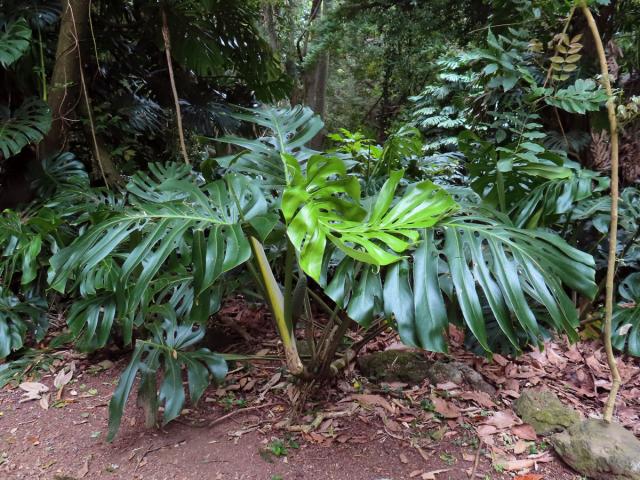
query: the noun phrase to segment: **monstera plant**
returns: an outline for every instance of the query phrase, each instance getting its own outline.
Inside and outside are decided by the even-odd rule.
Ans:
[[[490,352],[496,338],[502,338],[518,352],[528,343],[541,344],[547,326],[576,337],[577,315],[566,288],[591,296],[595,292],[593,259],[570,246],[559,237],[545,231],[527,230],[512,225],[506,216],[465,203],[427,179],[406,180],[402,169],[389,172],[377,195],[363,196],[361,172],[349,157],[312,151],[304,145],[322,129],[322,121],[305,107],[286,109],[243,110],[234,115],[263,129],[261,137],[254,140],[232,137],[216,140],[240,147],[236,155],[211,160],[203,171],[217,172],[207,180],[183,165],[158,165],[133,177],[127,187],[127,206],[101,216],[74,242],[51,259],[50,286],[62,292],[78,288],[84,297],[71,315],[71,330],[88,339],[87,349],[103,345],[111,330],[118,327],[126,344],[135,342],[134,358],[121,379],[110,405],[110,439],[114,436],[137,373],[142,375],[141,396],[148,405],[165,404],[164,423],[176,417],[185,398],[180,373],[186,368],[192,400],[198,399],[209,376],[224,376],[224,357],[206,350],[193,348],[228,287],[230,277],[248,271],[271,310],[291,375],[314,379],[336,373],[356,352],[352,349],[340,351],[342,337],[354,320],[365,328],[394,326],[405,343],[434,351],[447,351],[446,335],[450,319],[466,327],[481,349]],[[309,344],[309,355],[298,354],[300,337]],[[155,386],[155,371],[165,371],[158,395]]]

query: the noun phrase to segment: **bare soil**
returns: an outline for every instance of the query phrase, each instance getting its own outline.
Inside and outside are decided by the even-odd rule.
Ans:
[[[83,392],[97,390],[96,395],[63,395],[65,402],[44,411],[36,401],[19,403],[22,392],[18,389],[0,391],[0,454],[5,463],[0,467],[1,479],[44,479],[67,480],[83,478],[100,479],[202,479],[273,480],[278,479],[345,480],[406,479],[413,473],[419,479],[422,473],[443,470],[436,479],[469,479],[467,471],[474,462],[463,459],[476,454],[474,447],[455,445],[451,438],[424,450],[427,460],[405,442],[388,435],[382,422],[355,415],[341,419],[327,442],[306,441],[301,435],[275,429],[272,422],[286,412],[278,408],[242,412],[211,428],[199,426],[228,413],[222,407],[203,402],[197,410],[189,411],[178,421],[157,430],[144,428],[142,412],[131,406],[114,443],[105,442],[107,422],[107,405],[119,372],[119,367],[94,375],[83,373],[71,387],[76,389],[84,384]],[[483,454],[477,469],[482,478],[502,478]],[[575,477],[564,466],[544,465],[544,470],[558,479]],[[278,442],[283,442],[287,453],[279,456],[266,452]]]
[[[48,372],[38,376],[34,370],[24,380],[40,381],[51,389],[48,401],[22,401],[24,392],[14,385],[0,390],[0,479],[86,479],[213,480],[223,479],[290,480],[396,480],[403,479],[446,480],[469,479],[477,456],[477,479],[559,480],[579,478],[553,454],[544,438],[533,436],[511,410],[511,405],[524,388],[545,386],[586,416],[597,416],[610,386],[602,347],[596,342],[583,342],[578,348],[561,339],[548,343],[544,351],[533,351],[515,360],[496,355],[492,361],[472,355],[461,348],[462,338],[452,330],[452,358],[473,367],[499,390],[494,399],[476,395],[454,384],[380,385],[368,383],[352,364],[339,381],[317,387],[308,396],[288,379],[278,360],[234,365],[224,385],[209,387],[198,407],[189,406],[177,420],[160,429],[145,429],[143,414],[131,396],[119,434],[113,443],[106,443],[108,402],[128,358],[114,356],[115,364],[64,351]],[[640,367],[636,360],[620,358],[624,383],[617,408],[618,420],[637,434],[640,426]],[[262,325],[270,325],[253,314],[245,329],[236,333],[243,336],[242,346],[262,355],[276,355],[280,346]],[[58,393],[53,386],[55,374],[74,363],[74,378]],[[390,332],[367,347],[370,351],[397,347],[395,336]],[[295,406],[302,413],[292,416]],[[236,314],[245,315],[246,311],[235,309]],[[445,358],[427,353],[429,358]]]

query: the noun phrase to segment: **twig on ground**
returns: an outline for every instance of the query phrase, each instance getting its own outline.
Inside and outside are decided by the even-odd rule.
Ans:
[[[477,470],[479,463],[480,456],[483,443],[479,438],[479,443],[478,448],[475,455],[473,467],[471,472],[470,479],[474,479],[476,475]]]
[[[239,409],[233,411],[214,420],[208,424],[208,428],[214,426],[228,419],[237,414],[260,409],[276,405],[273,401],[262,405],[258,405]]]
[[[174,441],[161,445],[154,447],[149,447],[140,457],[134,470],[134,472],[138,470],[146,456],[149,454],[162,449],[185,442],[185,438],[180,440]]]

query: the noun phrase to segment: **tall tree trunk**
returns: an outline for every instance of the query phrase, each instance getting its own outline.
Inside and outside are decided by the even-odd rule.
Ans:
[[[56,51],[55,62],[50,84],[47,100],[52,113],[52,126],[42,143],[41,153],[46,156],[54,154],[64,149],[68,139],[68,128],[76,107],[81,100],[80,69],[80,52],[81,44],[85,41],[88,29],[89,0],[64,0]]]
[[[267,35],[267,39],[269,43],[272,50],[276,53],[280,51],[280,47],[277,32],[275,17],[274,6],[270,3],[266,3],[262,9],[262,13],[264,25]]]
[[[118,181],[119,175],[108,149],[102,137],[96,133],[92,114],[91,101],[84,75],[84,67],[82,56],[86,42],[89,24],[90,6],[89,0],[64,0],[54,68],[51,79],[47,101],[52,112],[52,126],[41,145],[40,153],[45,156],[53,155],[65,149],[67,145],[70,121],[76,117],[76,110],[89,121],[84,130],[92,147],[96,176],[101,177],[105,184],[109,185]]]
[[[309,71],[304,74],[303,81],[305,92],[304,98],[306,104],[322,117],[326,116],[326,94],[329,71],[329,52],[325,50],[322,52]],[[315,14],[315,19],[322,18],[326,18],[331,8],[331,0],[315,0],[312,7]],[[311,148],[320,149],[324,141],[324,137],[323,133],[319,133],[310,143]]]

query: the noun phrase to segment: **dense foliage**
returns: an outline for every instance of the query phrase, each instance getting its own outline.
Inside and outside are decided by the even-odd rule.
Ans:
[[[269,305],[289,373],[302,381],[334,377],[359,351],[341,340],[348,329],[359,328],[371,338],[386,328],[395,328],[404,344],[446,353],[450,324],[464,332],[468,348],[486,356],[496,351],[517,354],[559,332],[578,342],[585,322],[599,327],[610,220],[608,127],[604,104],[615,100],[620,125],[622,178],[613,343],[618,350],[640,356],[640,143],[640,74],[636,51],[640,8],[635,0],[597,5],[616,97],[611,100],[602,87],[590,34],[570,3],[517,1],[464,2],[453,11],[444,2],[240,1],[94,2],[82,11],[82,2],[0,1],[0,75],[7,88],[0,96],[0,176],[2,185],[0,227],[0,359],[0,384],[18,377],[25,360],[39,358],[29,347],[46,344],[53,349],[66,344],[86,353],[116,345],[132,352],[110,404],[110,439],[117,433],[126,402],[138,378],[138,396],[152,425],[162,405],[164,424],[178,417],[187,398],[197,403],[210,381],[222,381],[235,354],[219,354],[199,345],[225,298],[246,291]],[[52,312],[62,314],[66,325],[48,328]],[[321,117],[304,103],[327,115],[329,135]],[[306,342],[309,355],[299,355],[299,342]]]

